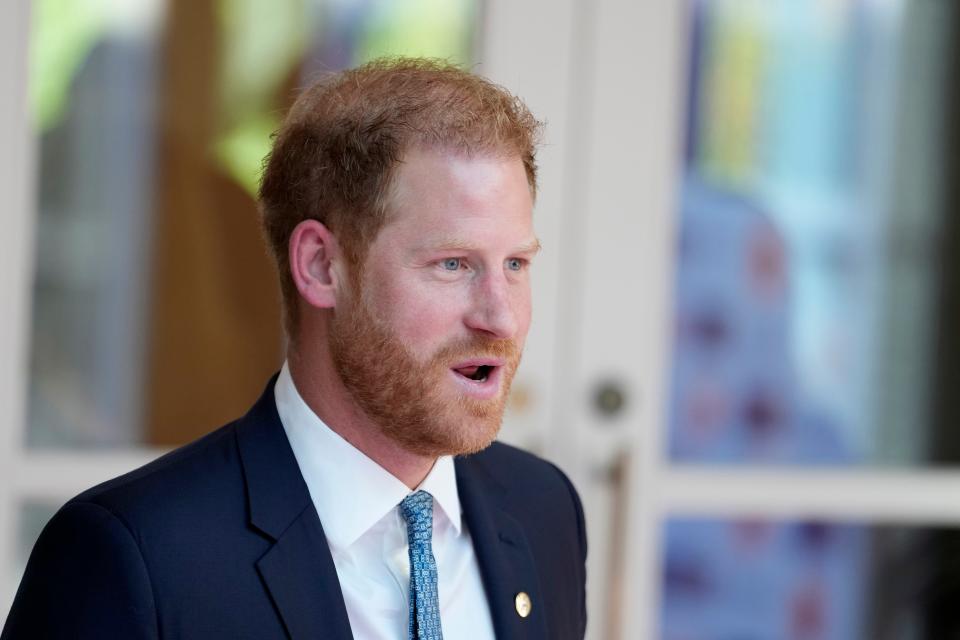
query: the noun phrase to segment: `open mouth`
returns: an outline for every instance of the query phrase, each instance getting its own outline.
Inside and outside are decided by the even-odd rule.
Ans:
[[[461,361],[450,368],[451,374],[457,384],[458,393],[477,400],[486,401],[496,398],[502,389],[502,373],[505,363],[497,358],[476,358],[469,360]]]
[[[465,378],[478,382],[485,382],[493,371],[494,367],[490,365],[474,365],[453,369],[456,373]]]

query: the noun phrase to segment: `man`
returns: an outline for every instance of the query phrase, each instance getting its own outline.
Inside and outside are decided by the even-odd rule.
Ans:
[[[287,362],[246,416],[151,464],[79,495],[57,513],[36,544],[2,638],[449,638],[582,638],[585,628],[585,533],[581,506],[573,487],[560,471],[544,461],[494,441],[531,317],[529,266],[539,247],[530,219],[536,188],[535,143],[539,125],[522,103],[495,85],[452,66],[428,60],[377,61],[318,83],[299,98],[277,135],[260,190],[264,227],[280,273],[289,343]]]

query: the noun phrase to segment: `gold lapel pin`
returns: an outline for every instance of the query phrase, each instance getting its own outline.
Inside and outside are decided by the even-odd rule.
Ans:
[[[528,593],[520,591],[515,598],[515,607],[517,612],[520,617],[525,618],[530,615],[532,608],[532,603]]]

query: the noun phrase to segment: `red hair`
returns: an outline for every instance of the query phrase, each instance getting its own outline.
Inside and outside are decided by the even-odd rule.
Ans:
[[[469,154],[487,153],[521,158],[533,196],[537,190],[535,155],[541,126],[521,100],[494,83],[451,64],[437,60],[396,58],[376,60],[357,68],[333,74],[309,87],[298,97],[278,132],[265,166],[260,195],[263,228],[278,267],[284,306],[285,324],[291,339],[296,328],[297,291],[290,273],[287,247],[292,230],[304,219],[317,219],[335,234],[354,273],[363,262],[366,251],[386,220],[391,183],[398,163],[410,148],[436,148]]]

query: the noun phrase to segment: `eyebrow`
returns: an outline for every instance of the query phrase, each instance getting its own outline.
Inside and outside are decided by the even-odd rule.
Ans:
[[[538,238],[534,237],[531,241],[520,246],[515,252],[518,253],[529,253],[538,254],[542,250],[542,246]]]
[[[477,249],[476,245],[461,238],[451,237],[440,241],[439,243],[420,247],[418,251],[462,251],[467,252]],[[510,253],[517,253],[526,254],[531,253],[535,254],[541,252],[542,246],[538,238],[533,239],[513,249]]]

